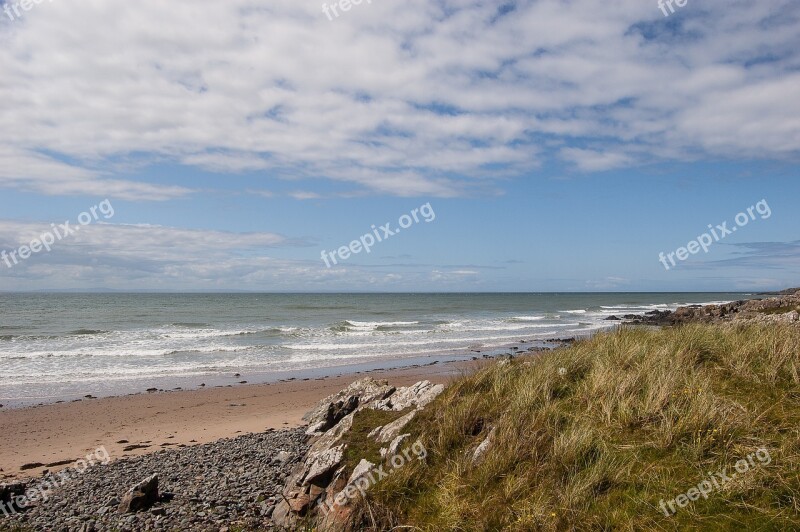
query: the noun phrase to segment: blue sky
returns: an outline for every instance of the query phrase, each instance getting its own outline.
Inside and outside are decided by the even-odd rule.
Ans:
[[[331,22],[314,2],[174,2],[42,3],[16,20],[0,19],[0,250],[16,251],[50,229],[108,198],[115,212],[11,267],[0,261],[0,290],[67,289],[321,291],[597,291],[765,290],[800,285],[800,164],[800,6],[790,1],[689,3],[665,18],[655,2],[627,1],[601,5],[587,0],[492,3],[455,1],[362,4]],[[328,269],[320,251],[332,251],[427,203],[437,215]],[[667,271],[659,260],[707,231],[764,199],[771,212]]]

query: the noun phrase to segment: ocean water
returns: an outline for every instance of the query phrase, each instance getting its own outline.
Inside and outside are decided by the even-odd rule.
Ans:
[[[0,294],[0,404],[22,405],[93,394],[110,395],[144,390],[149,383],[190,387],[207,382],[226,382],[237,373],[254,380],[269,380],[269,376],[308,375],[321,370],[370,363],[399,365],[434,358],[461,357],[507,350],[511,345],[524,348],[550,338],[582,335],[615,325],[605,317],[672,308],[685,304],[730,301],[747,297],[740,293],[545,293],[541,294]]]

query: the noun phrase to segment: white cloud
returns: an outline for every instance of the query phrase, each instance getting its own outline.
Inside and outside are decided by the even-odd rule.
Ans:
[[[346,188],[403,196],[423,195],[448,197],[493,189],[495,179],[533,170],[548,158],[565,159],[590,172],[661,160],[686,160],[698,157],[792,159],[800,150],[800,74],[798,3],[788,0],[766,2],[714,0],[688,5],[666,20],[656,5],[636,0],[613,2],[539,0],[514,2],[515,10],[505,15],[496,3],[468,0],[372,2],[329,22],[316,2],[246,0],[177,2],[73,0],[40,4],[17,21],[0,21],[0,185],[53,194],[93,194],[130,199],[171,199],[191,192],[185,187],[115,178],[121,160],[134,164],[169,161],[217,172],[260,172],[287,179],[332,179]]]

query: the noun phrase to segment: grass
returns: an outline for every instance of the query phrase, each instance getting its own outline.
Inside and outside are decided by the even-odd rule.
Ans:
[[[341,441],[347,445],[344,457],[344,464],[352,471],[362,459],[366,459],[375,464],[381,463],[380,449],[388,445],[384,443],[377,443],[374,438],[368,438],[368,434],[377,427],[384,426],[398,419],[412,410],[411,408],[398,412],[392,411],[383,411],[366,408],[355,413],[351,430],[345,433]]]
[[[359,529],[389,529],[394,526],[425,531],[454,530],[767,530],[800,530],[800,327],[773,325],[695,325],[657,330],[630,327],[599,335],[555,352],[491,366],[456,381],[408,426],[414,438],[421,437],[429,453],[426,462],[413,461],[373,488],[359,510]],[[667,518],[659,507],[660,500],[671,500],[726,467],[729,475],[735,463],[760,448],[767,448],[772,460],[768,466],[755,461],[755,466]],[[473,464],[473,451],[494,428],[493,444],[483,460]]]
[[[776,307],[765,309],[760,312],[766,314],[785,314],[794,311],[800,312],[800,305],[785,305],[787,306]]]

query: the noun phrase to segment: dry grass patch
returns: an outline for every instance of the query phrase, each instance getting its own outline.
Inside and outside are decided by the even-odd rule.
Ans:
[[[414,437],[421,437],[429,453],[427,461],[410,464],[376,486],[362,509],[370,518],[359,526],[383,529],[401,524],[419,530],[679,530],[696,527],[713,530],[800,530],[800,327],[771,325],[727,326],[696,325],[658,330],[630,328],[602,334],[555,352],[494,365],[456,382],[409,425]],[[660,499],[671,500],[714,473],[762,447],[769,450],[773,462],[755,468],[667,518],[658,507]],[[494,430],[490,450],[477,464],[472,461],[474,450]]]

